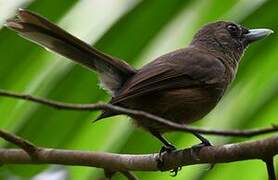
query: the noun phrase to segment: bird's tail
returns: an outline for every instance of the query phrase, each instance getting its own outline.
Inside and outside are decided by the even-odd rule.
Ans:
[[[32,12],[25,10],[19,10],[16,17],[7,21],[5,25],[10,29],[17,32],[21,36],[42,46],[46,48],[70,59],[77,63],[82,65],[91,70],[97,71],[100,75],[101,80],[104,85],[111,93],[115,95],[121,87],[125,81],[131,77],[136,71],[135,69],[130,66],[126,63],[118,59],[105,54],[94,48],[60,28],[46,19]]]

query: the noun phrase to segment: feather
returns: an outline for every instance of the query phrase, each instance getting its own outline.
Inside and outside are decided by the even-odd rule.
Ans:
[[[12,30],[16,31],[19,35],[25,38],[42,46],[51,51],[55,52],[72,60],[77,63],[78,63],[91,70],[97,71],[100,75],[101,80],[106,89],[108,89],[113,96],[116,95],[119,90],[125,82],[128,79],[135,74],[136,70],[123,61],[108,55],[94,48],[60,28],[46,19],[36,14],[26,10],[19,10],[16,17],[7,21],[5,25]]]

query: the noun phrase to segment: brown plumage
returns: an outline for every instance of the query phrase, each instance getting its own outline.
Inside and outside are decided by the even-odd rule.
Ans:
[[[31,12],[24,10],[20,10],[15,18],[7,21],[6,26],[11,29],[17,32],[22,36],[66,57],[67,57],[91,70],[97,71],[100,75],[101,80],[112,95],[111,104],[138,110],[142,110],[180,124],[187,124],[200,119],[212,110],[217,104],[234,78],[236,73],[238,64],[245,48],[252,42],[264,38],[273,31],[266,29],[258,29],[250,30],[242,26],[231,22],[219,21],[206,25],[197,32],[189,46],[187,48],[179,49],[159,57],[150,63],[137,70],[120,60],[105,54],[95,49],[43,18]],[[173,149],[174,147],[165,140],[160,134],[169,130],[165,126],[143,118],[132,117],[138,125],[146,129],[163,142],[166,148]],[[107,117],[115,115],[113,112],[105,111],[99,118]],[[194,134],[206,144],[210,144],[206,140],[196,133]]]

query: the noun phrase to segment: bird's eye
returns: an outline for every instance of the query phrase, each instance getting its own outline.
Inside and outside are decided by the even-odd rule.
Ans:
[[[235,35],[239,32],[239,28],[235,25],[233,24],[231,24],[227,26],[228,31],[233,35]]]

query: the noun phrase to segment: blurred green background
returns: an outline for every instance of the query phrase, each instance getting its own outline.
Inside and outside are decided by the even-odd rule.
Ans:
[[[0,0],[0,88],[34,95],[67,102],[82,103],[92,103],[109,100],[109,96],[99,87],[99,83],[95,74],[84,69],[25,40],[3,27],[5,19],[14,15],[17,8],[22,7],[32,10],[55,22],[70,32],[101,50],[112,55],[123,59],[134,66],[139,67],[160,55],[175,49],[187,46],[195,32],[206,23],[217,20],[229,20],[237,22],[251,28],[261,28],[266,27],[278,32],[278,0],[272,0],[132,0]],[[159,142],[147,133],[134,127],[127,117],[123,116],[114,117],[94,124],[91,123],[99,112],[76,112],[57,110],[25,101],[4,98],[0,97],[0,127],[15,133],[41,146],[68,149],[100,151],[123,153],[150,153],[157,152],[161,146]],[[218,106],[203,120],[193,125],[205,128],[226,129],[240,129],[264,127],[278,122],[278,37],[276,33],[272,36],[251,46],[247,51],[241,63],[236,80]],[[267,179],[266,171],[263,162],[254,160],[222,164],[217,164],[211,172],[206,165],[185,166],[175,179],[191,180],[240,179],[247,179],[258,180]],[[0,179],[40,179],[39,172],[58,169],[66,175],[64,179],[97,179],[104,175],[101,169],[82,167],[61,167],[41,165],[5,165],[0,167]],[[179,148],[191,146],[199,141],[191,135],[184,133],[172,133],[166,136]],[[135,172],[140,179],[172,179],[167,172]],[[245,141],[250,139],[207,136],[215,144]],[[11,147],[5,142],[1,140],[0,145],[4,147]],[[118,175],[113,179],[123,179],[122,175]],[[260,136],[252,139],[264,138]]]

